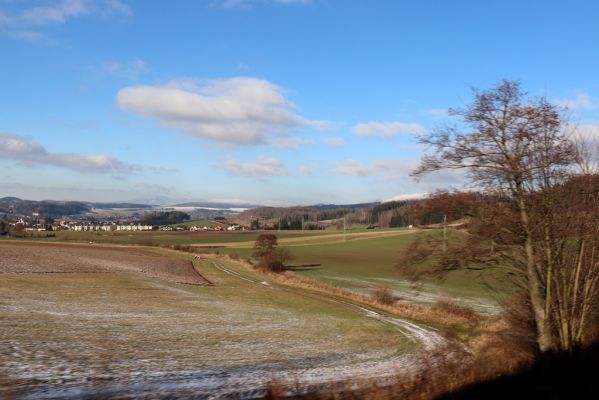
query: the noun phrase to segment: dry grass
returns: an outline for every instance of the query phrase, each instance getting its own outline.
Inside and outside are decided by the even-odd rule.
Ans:
[[[479,315],[471,308],[458,303],[454,300],[450,298],[444,298],[439,300],[434,304],[433,308],[442,312],[457,316],[463,317],[465,319],[471,321],[475,321],[479,319]]]
[[[394,299],[392,290],[384,286],[377,286],[372,289],[371,297],[377,302],[382,304],[389,305],[394,303]]]
[[[491,336],[486,336],[485,343],[475,358],[459,344],[449,342],[447,346],[429,351],[419,351],[415,362],[420,366],[419,372],[398,372],[392,379],[382,380],[372,379],[343,381],[317,387],[291,388],[296,393],[302,393],[293,397],[298,399],[315,400],[359,399],[374,400],[409,400],[430,399],[450,395],[470,385],[495,379],[499,377],[516,374],[524,370],[532,364],[528,355],[513,352],[511,344],[507,341],[491,340]],[[290,390],[274,380],[267,388],[264,399],[281,399],[286,398],[283,394]]]

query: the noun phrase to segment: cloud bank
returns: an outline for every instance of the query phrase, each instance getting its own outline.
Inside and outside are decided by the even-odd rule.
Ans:
[[[391,159],[383,159],[373,160],[369,163],[362,163],[353,159],[349,159],[338,162],[335,171],[340,174],[359,177],[363,177],[379,175],[394,175],[398,172],[407,171],[407,175],[414,169],[416,164],[414,162]]]
[[[413,159],[375,159],[368,162],[361,162],[351,159],[341,161],[337,162],[335,169],[337,174],[362,178],[377,177],[383,178],[387,182],[400,188],[410,188],[430,192],[442,187],[463,187],[467,181],[464,171],[452,170],[445,170],[432,173],[416,180],[410,176],[411,172],[415,170],[420,161]]]
[[[0,133],[0,159],[7,159],[30,165],[36,164],[60,167],[80,172],[109,173],[129,173],[141,170],[140,166],[124,162],[112,156],[106,155],[87,155],[76,153],[57,153],[49,152],[41,145],[21,136],[5,133]]]
[[[226,171],[234,175],[241,176],[260,177],[281,175],[289,172],[281,160],[274,158],[260,157],[254,162],[244,163],[232,157],[224,157],[221,164],[216,164],[215,167]]]
[[[584,92],[578,94],[574,99],[564,99],[559,101],[559,105],[560,105],[569,109],[578,110],[591,110],[599,108],[599,102],[595,99],[590,97],[588,93]]]
[[[151,118],[163,125],[183,131],[197,138],[225,145],[269,145],[277,147],[287,147],[291,144],[299,145],[303,140],[293,136],[292,132],[297,128],[311,126],[317,123],[305,119],[297,113],[296,107],[283,96],[281,88],[265,80],[246,77],[231,78],[197,82],[188,80],[174,83],[164,86],[136,86],[124,88],[118,92],[116,98],[118,106],[123,110],[131,111]]]

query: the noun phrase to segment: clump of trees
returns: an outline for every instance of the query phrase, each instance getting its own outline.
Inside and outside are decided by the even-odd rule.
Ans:
[[[2,236],[7,235],[9,230],[9,226],[8,222],[4,221],[5,220],[0,220],[0,236]]]
[[[424,156],[415,176],[443,169],[460,169],[466,171],[471,182],[485,192],[472,209],[465,237],[448,245],[444,240],[425,239],[415,242],[406,252],[399,266],[408,272],[415,271],[417,265],[435,260],[433,272],[445,272],[459,268],[485,268],[500,269],[521,289],[523,313],[530,317],[531,334],[539,352],[570,351],[599,339],[599,176],[593,168],[598,163],[590,144],[572,139],[563,111],[543,98],[530,99],[516,81],[503,81],[488,91],[475,91],[473,103],[462,109],[450,110],[450,114],[460,119],[460,124],[442,127],[419,139],[433,151]]]
[[[272,234],[260,234],[255,242],[254,247],[253,257],[258,260],[257,267],[273,272],[281,272],[285,270],[285,263],[292,259],[289,249],[277,247],[278,245],[277,237]]]
[[[168,225],[175,224],[183,222],[190,220],[190,215],[186,213],[179,211],[168,211],[166,212],[155,212],[145,215],[141,222],[145,224],[152,225]]]

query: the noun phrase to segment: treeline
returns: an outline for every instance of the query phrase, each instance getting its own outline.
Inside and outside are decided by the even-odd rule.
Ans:
[[[394,201],[380,204],[372,209],[372,220],[378,225],[384,227],[402,227],[411,225],[419,226],[443,223],[445,217],[448,222],[460,220],[470,215],[473,207],[485,197],[482,193],[476,192],[471,192],[459,191],[457,192],[437,192],[432,194],[425,198],[416,200]]]
[[[0,236],[4,236],[4,235],[8,234],[9,230],[9,223],[3,220],[0,220]]]
[[[307,207],[261,207],[245,211],[236,217],[236,221],[242,224],[256,229],[279,228],[283,230],[310,229],[317,229],[322,221],[335,222],[342,226],[342,219],[345,218],[345,223],[349,226],[356,224],[383,227],[405,227],[410,225],[417,226],[442,223],[446,216],[448,222],[459,220],[469,215],[472,205],[481,199],[482,194],[474,192],[439,192],[422,199],[398,201],[393,201],[382,203],[370,203],[362,207],[345,207],[333,208],[329,205],[326,209],[321,210]]]
[[[169,211],[167,212],[155,212],[146,214],[140,222],[143,224],[152,225],[168,225],[175,224],[183,222],[190,220],[190,215],[186,213],[179,211]]]

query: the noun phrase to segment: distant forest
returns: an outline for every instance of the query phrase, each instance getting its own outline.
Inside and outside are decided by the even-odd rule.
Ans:
[[[186,213],[178,211],[170,211],[166,212],[155,212],[145,215],[143,219],[140,222],[144,224],[151,225],[168,225],[175,224],[183,222],[190,220],[190,215]]]
[[[336,206],[332,205],[320,206],[279,208],[273,207],[262,207],[244,211],[235,218],[239,223],[258,228],[279,227],[283,230],[292,229],[306,229],[316,229],[319,222],[336,223],[344,217],[347,225],[357,224],[380,227],[400,227],[426,225],[441,223],[445,216],[448,221],[455,221],[467,216],[472,206],[481,198],[482,194],[471,192],[457,192],[453,193],[439,192],[422,199],[352,205]]]

